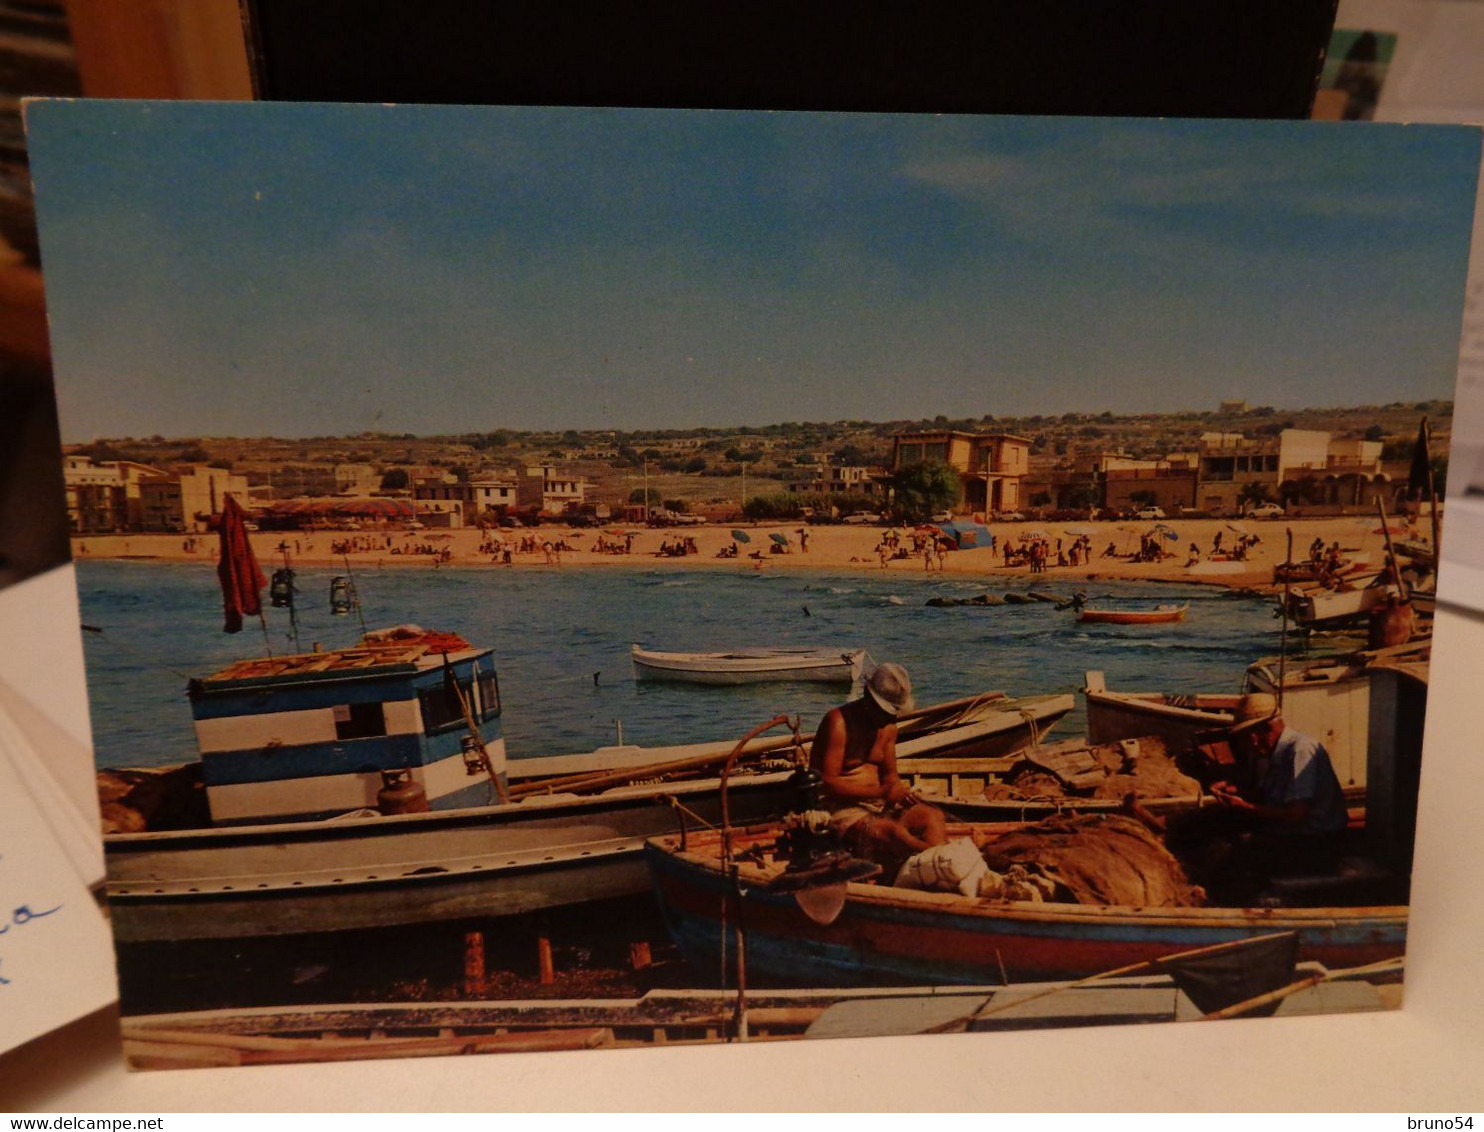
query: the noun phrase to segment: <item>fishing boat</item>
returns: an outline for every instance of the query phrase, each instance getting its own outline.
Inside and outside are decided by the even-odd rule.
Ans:
[[[1240,694],[1185,694],[1113,691],[1107,688],[1104,674],[1100,671],[1088,671],[1084,678],[1089,741],[1096,743],[1107,743],[1150,736],[1158,736],[1169,750],[1177,753],[1189,750],[1203,733],[1231,728]]]
[[[233,823],[213,826],[158,812],[166,828],[107,835],[107,892],[117,937],[124,942],[265,936],[352,929],[513,914],[643,892],[649,887],[641,855],[645,838],[677,828],[682,809],[694,820],[714,823],[720,819],[718,770],[736,752],[741,766],[731,781],[731,815],[758,821],[785,812],[796,798],[790,780],[795,765],[808,754],[809,741],[796,736],[748,744],[713,742],[663,748],[609,748],[606,755],[505,762],[496,735],[498,701],[493,667],[472,675],[485,652],[449,653],[454,679],[472,687],[483,748],[500,753],[492,768],[543,762],[547,778],[509,777],[470,760],[464,740],[449,744],[457,753],[424,766],[408,753],[405,765],[347,775],[342,791],[360,791],[345,812],[305,821],[303,810],[326,805],[324,792],[310,801],[269,781],[255,781],[252,795],[218,794],[214,811]],[[998,692],[922,707],[902,720],[902,759],[939,755],[994,757],[1038,738],[1075,706],[1069,694],[1014,700]],[[232,716],[237,733],[301,734],[307,722],[293,711],[295,690],[306,698],[302,711],[335,716],[323,703],[337,681],[326,671],[279,674],[272,698],[253,682],[270,712]],[[440,665],[388,673],[385,663],[360,669],[365,694],[403,695],[392,676],[411,684],[435,674],[430,696],[385,700],[386,718],[447,720],[454,713]],[[323,745],[304,734],[302,748],[270,739],[252,754],[286,769],[300,766]],[[204,682],[213,696],[247,691],[240,682],[268,680],[235,667]],[[217,753],[203,750],[201,764],[146,775],[186,777],[185,800],[193,798],[189,777],[207,780],[206,762]],[[409,812],[408,782],[427,783],[424,812]],[[340,762],[351,763],[345,749],[370,737],[338,743]],[[170,793],[145,782],[140,792],[155,799]],[[489,804],[468,805],[469,789],[489,796]],[[470,787],[444,789],[461,774]],[[382,773],[398,775],[389,789]],[[457,737],[454,724],[439,735]],[[243,817],[250,802],[256,819]]]
[[[1357,577],[1340,583],[1337,588],[1314,587],[1291,591],[1286,598],[1288,616],[1301,628],[1332,628],[1348,624],[1364,622],[1373,610],[1383,607],[1399,592],[1394,585],[1380,584],[1378,575],[1367,578]]]
[[[1315,582],[1331,578],[1343,577],[1372,572],[1369,553],[1351,552],[1342,558],[1337,568],[1329,568],[1323,563],[1308,561],[1279,563],[1274,566],[1273,579],[1275,584],[1287,582],[1292,583]]]
[[[1123,625],[1138,625],[1183,622],[1189,602],[1177,605],[1161,604],[1152,609],[1102,609],[1082,608],[1077,612],[1078,622]]]
[[[1319,739],[1325,746],[1342,787],[1366,788],[1369,776],[1372,693],[1375,673],[1381,669],[1420,665],[1425,669],[1431,655],[1431,639],[1423,639],[1388,648],[1363,650],[1298,659],[1265,658],[1251,664],[1246,671],[1245,685],[1249,690],[1269,693],[1279,697],[1285,722],[1304,733]]]
[[[782,827],[777,823],[729,831],[697,831],[650,840],[645,851],[669,931],[695,971],[716,973],[737,922],[743,923],[747,979],[783,985],[834,986],[885,985],[971,985],[1078,979],[1185,951],[1280,932],[1294,932],[1298,938],[1298,958],[1341,969],[1393,960],[1406,950],[1406,905],[1347,907],[1148,907],[994,899],[846,880],[834,919],[817,902],[796,899],[798,889],[787,880],[788,858],[777,847]],[[984,838],[1014,831],[1015,825],[949,827],[950,836]]]
[[[715,988],[654,988],[638,996],[548,1000],[339,1003],[328,1005],[213,1009],[125,1017],[122,1023],[123,1053],[130,1068],[198,1068],[204,1065],[320,1063],[388,1057],[627,1047],[700,1041],[719,1042],[739,1035],[735,991]],[[748,1038],[828,1038],[1043,1029],[1085,1025],[1188,1021],[1211,1014],[1185,991],[1191,981],[1167,974],[1168,963],[1143,974],[1105,977],[1089,981],[955,987],[768,989],[748,995],[745,1021]],[[1313,961],[1292,965],[1287,984],[1255,1000],[1221,1010],[1222,1017],[1261,1013],[1288,1016],[1395,1009],[1401,1004],[1402,961],[1374,968],[1332,971]]]
[[[866,652],[862,649],[843,650],[803,646],[768,647],[727,652],[666,652],[646,649],[634,643],[631,652],[636,677],[642,679],[729,686],[770,682],[818,682],[850,685],[859,675]]]
[[[116,936],[122,942],[251,937],[381,927],[526,912],[645,891],[643,839],[675,828],[681,814],[712,824],[721,817],[720,769],[736,762],[730,814],[756,821],[782,813],[794,799],[789,776],[809,755],[795,719],[791,737],[773,745],[710,743],[650,750],[632,748],[544,767],[548,777],[512,782],[500,727],[502,706],[492,655],[455,634],[406,626],[366,633],[355,647],[237,661],[188,685],[199,750],[199,761],[161,772],[99,772],[106,822],[107,890]],[[1075,705],[1069,695],[1018,703],[996,692],[917,710],[901,721],[904,752],[1000,753],[1036,739]],[[264,584],[231,498],[224,514],[221,577],[229,631],[261,612],[256,594]]]

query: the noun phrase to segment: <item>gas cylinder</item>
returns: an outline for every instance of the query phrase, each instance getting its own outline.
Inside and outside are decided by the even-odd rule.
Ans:
[[[383,785],[377,796],[378,808],[383,815],[390,815],[429,812],[429,803],[424,788],[412,778],[410,770],[388,770],[382,772]]]

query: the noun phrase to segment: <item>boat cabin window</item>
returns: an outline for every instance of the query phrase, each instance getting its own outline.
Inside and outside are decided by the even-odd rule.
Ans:
[[[444,683],[435,687],[421,690],[418,695],[425,733],[431,735],[456,727],[464,726],[466,721],[458,696]],[[459,680],[458,685],[464,697],[472,702],[473,689],[471,681]]]
[[[486,721],[499,716],[501,709],[497,679],[494,673],[480,673],[478,680],[480,699],[480,721]]]
[[[338,705],[333,708],[337,740],[347,740],[385,736],[387,731],[383,705],[379,702]]]

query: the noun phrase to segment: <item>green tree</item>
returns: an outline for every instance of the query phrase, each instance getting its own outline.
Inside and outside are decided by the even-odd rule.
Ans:
[[[1099,504],[1099,493],[1093,485],[1079,485],[1070,489],[1066,495],[1066,503],[1070,508],[1079,509],[1089,509]]]
[[[1365,430],[1364,439],[1368,441],[1382,441],[1386,434],[1385,429],[1378,423],[1370,426]]]
[[[401,490],[409,487],[410,479],[408,471],[404,468],[391,468],[384,473],[381,479],[380,486],[381,490]]]
[[[902,467],[892,477],[896,509],[908,520],[915,521],[926,519],[936,512],[952,510],[962,499],[962,485],[957,471],[942,461],[931,460]]]
[[[1272,501],[1269,487],[1266,483],[1258,482],[1249,482],[1243,486],[1238,496],[1238,502],[1245,506],[1255,507]]]
[[[644,505],[650,507],[656,507],[662,504],[661,492],[655,488],[649,488],[646,500],[646,488],[635,488],[629,494],[628,503],[638,505]]]

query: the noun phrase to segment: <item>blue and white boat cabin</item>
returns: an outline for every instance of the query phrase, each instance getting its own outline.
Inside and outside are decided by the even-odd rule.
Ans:
[[[369,633],[357,647],[240,661],[204,679],[192,680],[189,691],[212,822],[226,824],[320,819],[376,806],[383,789],[417,784],[434,810],[493,804],[497,796],[492,776],[505,774],[506,753],[501,735],[498,682],[490,651],[473,648],[459,636],[406,627]],[[478,756],[470,726],[471,717],[488,758],[489,770]]]

